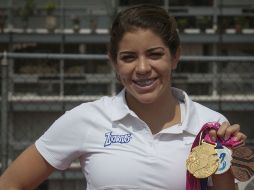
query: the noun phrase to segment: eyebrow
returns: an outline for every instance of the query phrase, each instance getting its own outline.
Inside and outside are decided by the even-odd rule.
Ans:
[[[118,55],[130,54],[134,54],[134,52],[132,51],[123,51],[118,53],[120,54]]]
[[[161,47],[153,47],[155,48],[151,48],[147,50],[147,52],[151,52],[155,50],[161,50],[165,51],[165,48]]]
[[[145,51],[150,52],[157,50],[161,50],[164,51],[166,50],[162,47],[152,47],[154,48],[150,48]],[[134,54],[134,52],[132,51],[127,51],[129,50],[125,51],[119,52],[119,55],[126,54]]]

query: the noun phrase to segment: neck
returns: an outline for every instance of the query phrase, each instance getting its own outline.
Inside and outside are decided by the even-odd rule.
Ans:
[[[131,101],[127,100],[129,108],[137,114],[137,116],[147,124],[151,130],[154,135],[163,129],[171,126],[180,122],[181,119],[180,114],[180,107],[178,102],[176,98],[172,95],[171,90],[168,94],[163,96],[159,98],[154,102],[149,104],[145,104],[140,102],[135,99]]]

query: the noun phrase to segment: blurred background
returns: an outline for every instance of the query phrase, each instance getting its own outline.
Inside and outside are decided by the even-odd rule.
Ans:
[[[121,90],[121,86],[116,79],[106,55],[109,38],[108,30],[115,15],[118,11],[131,5],[143,3],[150,3],[164,7],[172,15],[176,17],[182,46],[182,56],[179,66],[173,74],[173,86],[186,90],[191,95],[192,99],[224,114],[231,123],[239,123],[244,133],[248,135],[247,145],[254,149],[254,46],[254,0],[142,0],[20,0],[0,0],[0,86],[1,106],[0,131],[1,137],[0,144],[1,172],[28,146],[36,140],[52,123],[56,119],[66,111],[83,102],[91,101],[105,95],[114,95]],[[50,176],[37,190],[83,190],[86,184],[80,171],[79,162],[74,162],[68,170],[63,172],[57,171]],[[244,183],[240,183],[240,190],[254,190],[254,179]]]

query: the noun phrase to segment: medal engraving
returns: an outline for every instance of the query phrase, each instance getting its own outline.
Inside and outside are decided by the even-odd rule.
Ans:
[[[230,169],[232,157],[232,153],[231,150],[224,146],[222,147],[224,148],[216,149],[215,150],[217,153],[219,160],[219,166],[216,172],[214,173],[216,174],[220,174],[224,173]]]
[[[187,160],[186,159],[186,164],[188,171],[192,174],[197,178],[205,178],[215,173],[219,165],[219,160],[217,154],[213,145],[206,143],[202,143],[202,144],[192,149],[192,150]]]

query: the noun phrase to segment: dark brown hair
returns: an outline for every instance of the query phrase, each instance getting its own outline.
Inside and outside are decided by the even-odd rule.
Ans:
[[[122,39],[125,33],[128,32],[134,31],[141,28],[144,29],[148,29],[152,31],[160,37],[165,45],[168,47],[172,55],[176,55],[175,54],[180,45],[180,41],[179,36],[176,29],[176,22],[174,17],[170,16],[166,10],[160,7],[153,5],[145,4],[147,5],[141,4],[143,5],[137,5],[126,9],[122,11],[117,14],[115,19],[112,24],[110,32],[110,42],[108,52],[113,62],[116,62],[119,43]]]

